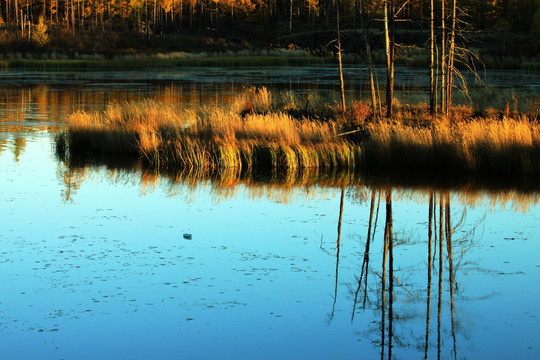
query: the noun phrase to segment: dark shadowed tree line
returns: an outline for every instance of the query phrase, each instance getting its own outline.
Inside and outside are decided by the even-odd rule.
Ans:
[[[128,30],[146,33],[167,33],[184,31],[201,32],[209,29],[224,31],[229,27],[242,22],[256,24],[273,32],[292,33],[325,29],[334,29],[337,18],[336,13],[340,12],[342,29],[360,29],[365,22],[369,26],[377,26],[381,21],[390,3],[394,10],[389,16],[395,16],[400,23],[400,28],[426,29],[430,20],[430,0],[345,0],[341,1],[329,0],[109,0],[0,0],[0,26],[16,29],[21,33],[25,33],[30,25],[38,25],[40,17],[47,26],[60,26],[73,32],[84,30]],[[479,30],[498,30],[531,31],[540,27],[539,0],[462,0],[458,3],[461,20]],[[446,5],[450,7],[452,0],[446,0]],[[439,1],[436,7],[440,7],[443,3]]]

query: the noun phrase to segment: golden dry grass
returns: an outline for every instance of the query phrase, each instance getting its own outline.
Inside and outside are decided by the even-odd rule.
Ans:
[[[540,126],[538,122],[518,114],[493,114],[488,117],[476,118],[470,107],[454,107],[448,118],[431,118],[427,113],[427,107],[402,105],[398,110],[399,117],[375,121],[369,118],[365,110],[366,104],[358,103],[351,113],[341,114],[337,122],[330,120],[313,120],[299,112],[301,101],[289,92],[276,94],[262,89],[249,89],[227,105],[216,107],[205,106],[195,109],[186,109],[148,101],[132,104],[111,104],[101,112],[76,112],[69,118],[70,126],[68,132],[58,135],[57,148],[58,153],[87,154],[137,155],[159,169],[181,168],[196,172],[228,171],[233,173],[264,169],[280,170],[288,174],[306,169],[356,168],[360,165],[398,170],[430,169],[448,171],[460,170],[479,172],[497,171],[511,173],[540,173]],[[346,123],[360,127],[362,135],[353,143],[339,136]],[[355,116],[355,121],[346,121],[347,116]],[[319,104],[319,109],[326,109]]]
[[[540,123],[524,118],[509,118],[505,117],[501,119],[487,118],[455,121],[447,120],[438,120],[423,126],[407,125],[398,121],[382,121],[365,124],[369,139],[364,144],[366,161],[375,166],[402,168],[416,168],[421,167],[448,170],[493,171],[528,173],[540,171]]]
[[[59,138],[66,148],[67,142],[70,154],[85,153],[96,153],[122,155],[138,154],[154,166],[164,169],[177,167],[202,172],[230,169],[248,170],[265,168],[285,170],[289,172],[304,168],[322,168],[353,167],[359,161],[359,152],[355,146],[337,136],[337,129],[333,122],[322,122],[305,119],[296,119],[284,112],[258,113],[254,111],[246,113],[239,110],[237,104],[218,108],[204,107],[194,110],[179,109],[173,106],[160,105],[150,101],[140,103],[123,105],[112,104],[100,112],[78,112],[69,117],[70,126],[68,132]],[[255,92],[257,108],[270,107],[271,96],[265,89]]]

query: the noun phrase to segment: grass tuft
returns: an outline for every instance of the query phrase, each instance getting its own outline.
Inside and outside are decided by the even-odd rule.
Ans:
[[[448,117],[430,117],[426,105],[400,105],[397,110],[398,118],[374,120],[366,103],[357,103],[349,113],[340,113],[329,105],[313,104],[310,111],[302,112],[302,99],[290,93],[272,93],[263,89],[250,89],[226,106],[188,109],[146,101],[133,104],[111,104],[101,112],[77,112],[69,117],[70,128],[57,136],[56,146],[59,157],[68,158],[81,155],[95,155],[138,156],[156,169],[169,171],[179,169],[200,174],[228,173],[230,178],[249,172],[270,171],[269,176],[305,177],[361,167],[405,170],[430,169],[440,171],[455,171],[523,173],[540,173],[540,125],[536,119],[508,108],[504,111],[488,111],[480,118],[472,107],[454,107]],[[338,136],[350,130],[350,126],[356,127],[351,136]]]
[[[69,154],[94,154],[137,155],[156,168],[169,169],[181,168],[190,171],[207,173],[229,171],[237,172],[269,169],[296,174],[300,168],[314,168],[320,166],[327,168],[348,167],[358,162],[350,158],[353,153],[350,149],[353,145],[338,137],[335,125],[331,122],[314,121],[304,118],[299,120],[284,112],[269,112],[265,114],[254,112],[243,114],[235,103],[229,107],[218,108],[202,107],[196,110],[179,109],[172,106],[160,105],[150,101],[135,104],[112,104],[100,112],[77,112],[69,117],[69,130],[57,137],[57,152],[64,155],[69,144]],[[262,111],[272,107],[272,95],[263,88],[246,95],[254,97],[255,110]]]

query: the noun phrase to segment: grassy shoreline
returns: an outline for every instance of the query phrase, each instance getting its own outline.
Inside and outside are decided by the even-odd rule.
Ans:
[[[165,55],[161,56],[126,56],[107,59],[100,55],[86,56],[79,58],[66,58],[62,57],[58,59],[48,57],[40,58],[25,58],[21,56],[17,58],[0,59],[0,69],[24,69],[48,71],[77,70],[82,71],[110,71],[158,69],[165,69],[181,67],[218,67],[229,68],[252,67],[295,66],[305,66],[335,64],[337,60],[332,56],[316,56],[308,54],[297,56],[280,56],[255,54],[251,55],[242,55],[234,54],[225,55],[219,54],[195,54],[191,56],[178,58]],[[514,64],[506,66],[503,62],[487,58],[484,63],[476,64],[480,67],[484,66],[490,69],[512,69],[518,71],[525,71],[540,72],[540,62],[530,61],[523,62],[519,61]],[[419,59],[413,56],[409,58],[398,59],[397,64],[410,67],[424,68],[428,66],[425,59]],[[363,59],[356,55],[344,55],[344,64],[367,66]]]
[[[0,58],[0,69],[28,69],[54,71],[69,70],[92,71],[114,71],[144,69],[159,69],[181,67],[223,67],[227,68],[246,67],[281,66],[303,66],[327,64],[336,62],[332,57],[314,56],[305,51],[273,50],[268,51],[247,51],[216,53],[194,53],[176,52],[164,54],[144,55],[126,55],[109,58],[101,54],[85,55],[78,55],[71,57],[55,53],[34,56],[30,54],[12,54],[4,59]]]
[[[205,57],[178,59],[162,59],[150,57],[146,58],[123,59],[101,60],[78,60],[74,59],[64,60],[40,60],[22,59],[0,60],[0,68],[9,69],[28,69],[53,71],[70,70],[93,71],[112,71],[131,70],[154,69],[163,69],[181,67],[223,67],[227,68],[244,67],[281,66],[303,66],[325,64],[333,62],[332,58],[309,57],[283,57],[261,56],[250,56],[246,57],[236,56],[214,57]]]
[[[470,107],[455,108],[448,118],[431,118],[425,105],[401,107],[396,118],[379,120],[370,118],[369,106],[361,102],[351,104],[347,113],[342,113],[337,105],[330,105],[322,101],[299,99],[288,93],[274,94],[263,88],[246,91],[226,107],[204,107],[188,110],[158,104],[148,101],[136,104],[111,104],[104,111],[88,113],[80,112],[71,115],[69,129],[57,136],[56,149],[61,158],[99,155],[139,157],[156,169],[163,170],[179,169],[197,173],[236,172],[241,173],[264,170],[295,174],[344,169],[376,169],[401,170],[430,169],[434,171],[459,171],[483,173],[496,172],[512,174],[540,173],[540,125],[537,120],[521,114],[497,111],[479,118]],[[350,129],[357,129],[351,136],[339,136]]]

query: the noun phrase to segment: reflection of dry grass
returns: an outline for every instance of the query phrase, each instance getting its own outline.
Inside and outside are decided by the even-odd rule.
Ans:
[[[419,187],[413,188],[398,186],[387,187],[389,186],[380,187],[370,183],[369,188],[384,190],[392,189],[394,199],[400,201],[412,201],[419,204],[428,204],[430,193],[441,194],[450,194],[453,204],[455,199],[460,204],[467,207],[483,207],[487,209],[494,209],[498,207],[504,208],[510,208],[514,211],[519,212],[526,212],[532,207],[540,203],[540,193],[537,191],[526,191],[515,189],[490,189],[482,188],[474,189],[465,187],[449,188],[440,189],[435,187]]]
[[[515,211],[526,212],[532,207],[540,203],[540,193],[537,186],[532,189],[525,185],[515,188],[496,185],[492,187],[483,187],[471,179],[444,185],[435,185],[417,184],[412,187],[404,177],[398,177],[390,181],[376,177],[367,179],[359,176],[352,171],[345,169],[318,174],[307,171],[303,173],[299,172],[288,176],[276,174],[268,178],[258,179],[235,172],[218,173],[211,177],[204,174],[193,172],[174,172],[158,173],[153,169],[140,169],[140,164],[134,168],[94,167],[89,165],[73,166],[58,172],[63,177],[64,189],[62,193],[65,200],[70,202],[84,181],[95,177],[100,181],[107,177],[114,185],[120,182],[139,185],[143,195],[150,193],[157,189],[163,189],[170,197],[179,197],[189,201],[195,201],[198,191],[210,186],[212,199],[217,202],[235,198],[240,194],[251,199],[263,198],[283,203],[301,201],[315,197],[320,197],[322,193],[346,188],[351,201],[366,202],[372,190],[384,191],[391,190],[395,201],[412,201],[419,204],[428,204],[430,193],[441,194],[450,194],[453,204],[457,202],[467,207],[483,207],[493,209],[498,207],[509,208]]]

